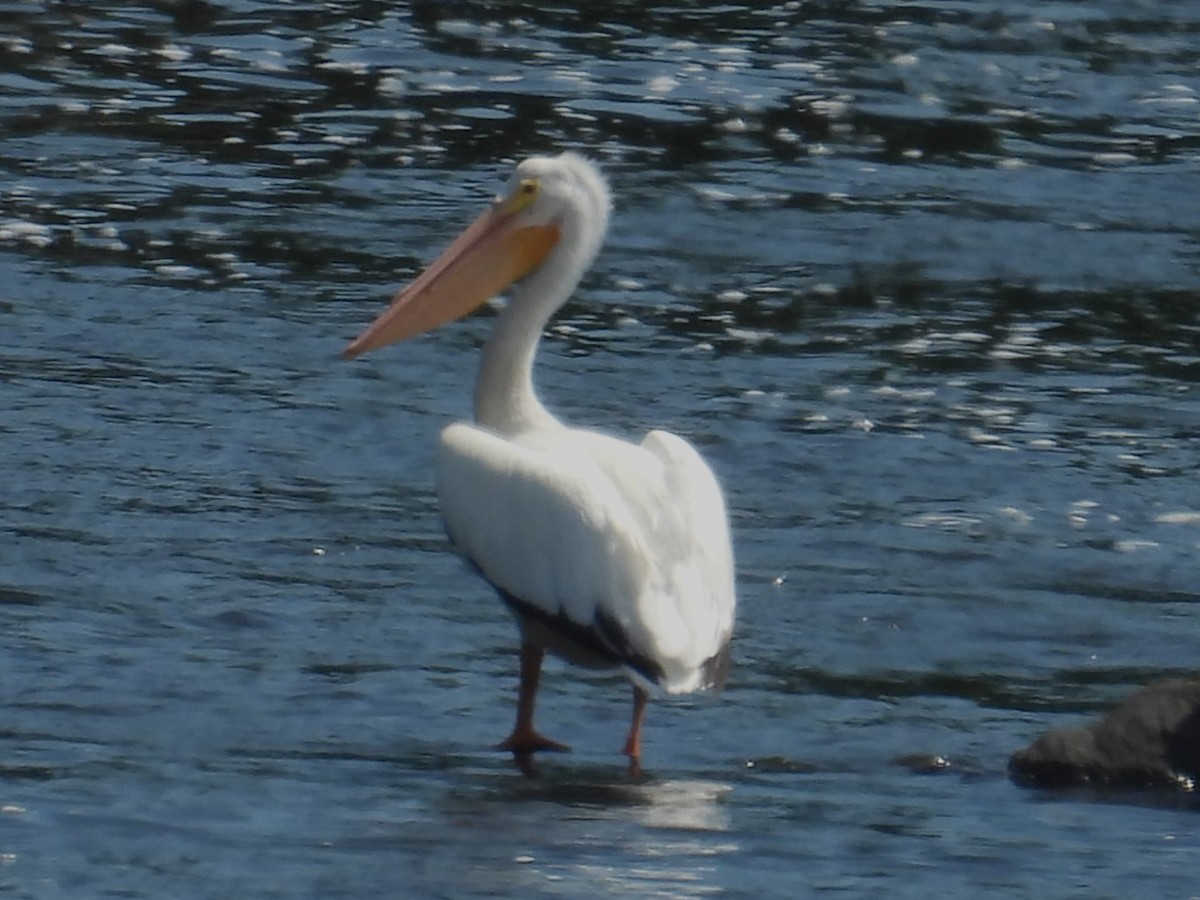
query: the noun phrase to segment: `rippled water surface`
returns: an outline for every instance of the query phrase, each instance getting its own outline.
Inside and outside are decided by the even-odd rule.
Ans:
[[[1200,6],[1155,2],[607,4],[584,8],[527,4],[162,0],[156,3],[0,2],[0,894],[17,897],[722,896],[1195,896],[1196,817],[1190,800],[1033,793],[1006,779],[1007,756],[1043,731],[1094,716],[1143,682],[1195,670],[1200,432]],[[527,780],[488,747],[511,725],[516,630],[486,587],[447,551],[433,494],[430,462],[440,427],[468,414],[473,369],[491,314],[350,364],[336,358],[341,348],[498,188],[515,159],[566,147],[588,152],[609,173],[618,205],[606,251],[546,335],[538,371],[545,396],[564,418],[628,435],[666,425],[698,443],[722,477],[734,519],[740,600],[735,673],[721,697],[656,702],[648,716],[645,779],[628,779],[620,752],[629,698],[621,680],[549,665],[539,715],[546,730],[576,747]]]

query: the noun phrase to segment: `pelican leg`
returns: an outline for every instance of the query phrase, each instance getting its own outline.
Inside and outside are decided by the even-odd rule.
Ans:
[[[569,746],[542,736],[534,729],[533,722],[537,691],[544,651],[540,645],[523,642],[520,651],[520,674],[516,721],[512,732],[509,737],[497,745],[495,749],[511,751],[522,768],[528,761],[529,755],[537,751],[569,751]]]
[[[636,775],[641,775],[640,759],[641,755],[641,732],[648,695],[646,690],[635,684],[633,688],[633,707],[631,724],[624,750],[630,761],[630,773]]]

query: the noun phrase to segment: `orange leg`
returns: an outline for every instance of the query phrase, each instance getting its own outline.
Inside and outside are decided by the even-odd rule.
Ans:
[[[648,697],[648,692],[636,684],[633,687],[633,709],[630,729],[624,750],[630,761],[630,772],[636,775],[641,774],[640,760],[641,756],[641,730]]]
[[[529,754],[538,751],[568,751],[569,746],[544,737],[535,730],[533,722],[537,691],[544,651],[541,646],[522,642],[520,653],[520,677],[516,720],[513,731],[507,739],[497,745],[496,749],[512,751],[519,764],[527,762]]]

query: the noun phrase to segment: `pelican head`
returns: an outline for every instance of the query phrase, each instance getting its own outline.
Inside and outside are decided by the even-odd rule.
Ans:
[[[598,253],[606,231],[611,205],[607,184],[595,165],[579,154],[568,152],[556,156],[528,158],[517,166],[504,192],[411,284],[396,295],[388,309],[342,352],[346,359],[422,333],[463,316],[517,282],[527,280],[532,284],[526,295],[552,298],[554,307],[562,303]],[[535,279],[541,289],[531,289]]]

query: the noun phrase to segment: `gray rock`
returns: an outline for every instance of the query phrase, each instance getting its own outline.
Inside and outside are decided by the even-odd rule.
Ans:
[[[1189,789],[1200,775],[1200,678],[1164,680],[1138,690],[1102,719],[1086,726],[1050,731],[1010,758],[1009,774],[1020,783],[1044,787],[1092,786],[1137,787],[1171,786]]]

